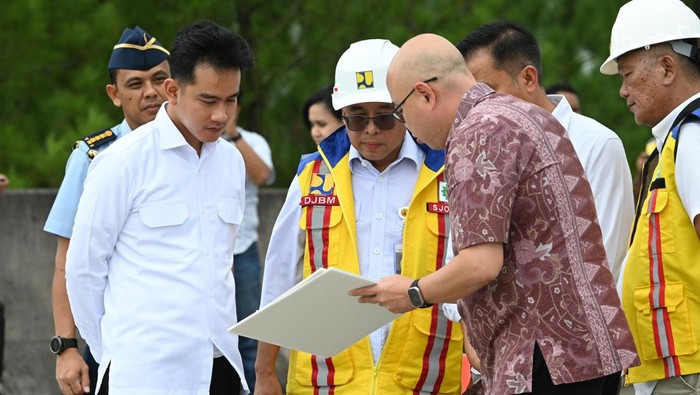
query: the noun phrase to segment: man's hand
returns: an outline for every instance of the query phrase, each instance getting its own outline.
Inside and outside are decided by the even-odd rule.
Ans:
[[[414,308],[410,301],[408,294],[408,290],[413,280],[411,278],[399,275],[393,275],[382,279],[375,285],[355,289],[350,291],[348,295],[355,296],[359,296],[358,302],[363,303],[374,303],[379,305],[394,313],[404,313],[413,310]]]
[[[261,374],[256,371],[255,395],[283,395],[281,385],[274,371],[272,374]]]
[[[90,392],[90,388],[89,369],[78,349],[74,348],[70,348],[65,350],[57,356],[56,369],[56,378],[63,395],[80,395]]]

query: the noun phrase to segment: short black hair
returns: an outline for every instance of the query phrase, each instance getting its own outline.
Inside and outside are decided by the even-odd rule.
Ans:
[[[559,92],[569,92],[578,95],[578,93],[570,84],[563,82],[558,82],[548,86],[545,90],[547,95],[548,94],[555,94]]]
[[[221,26],[212,21],[204,19],[182,27],[175,36],[170,54],[170,68],[172,78],[185,83],[192,83],[194,78],[194,68],[201,63],[205,63],[216,69],[236,69],[247,70],[253,66],[254,60],[252,51],[248,43],[244,38]]]
[[[325,105],[330,112],[340,121],[342,121],[342,111],[333,109],[332,99],[333,85],[328,85],[311,95],[304,103],[302,110],[303,121],[307,129],[311,129],[311,124],[309,120],[309,110],[312,105],[321,103]]]
[[[535,36],[523,26],[504,20],[498,20],[481,26],[470,33],[462,40],[455,45],[467,61],[478,52],[487,49],[494,60],[494,66],[507,72],[512,75],[516,74],[526,66],[531,65],[536,68],[541,85],[543,78],[540,50]]]
[[[113,85],[116,85],[117,81],[117,73],[118,69],[108,69],[110,80]]]

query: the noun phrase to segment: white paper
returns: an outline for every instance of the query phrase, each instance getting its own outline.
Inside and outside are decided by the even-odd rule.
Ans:
[[[228,332],[292,349],[326,357],[332,356],[344,350],[379,328],[389,323],[399,316],[376,304],[357,302],[358,298],[347,295],[350,290],[374,284],[375,282],[355,274],[331,268],[318,270],[266,306],[230,328]]]

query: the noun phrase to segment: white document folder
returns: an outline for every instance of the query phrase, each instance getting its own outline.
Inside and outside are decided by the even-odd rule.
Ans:
[[[348,292],[353,289],[374,284],[375,282],[355,274],[332,268],[328,269],[321,268],[266,306],[229,328],[229,332],[295,350],[326,357],[330,357],[344,350],[371,333],[392,321],[401,315],[392,313],[376,304],[358,302],[356,297],[349,296]]]

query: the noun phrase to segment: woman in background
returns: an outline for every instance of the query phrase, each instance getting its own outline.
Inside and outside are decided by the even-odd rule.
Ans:
[[[310,129],[311,136],[317,146],[323,139],[324,139],[338,128],[344,124],[341,117],[341,112],[333,109],[331,98],[332,90],[332,84],[318,91],[308,98],[304,104],[302,111],[303,120],[307,128]]]

